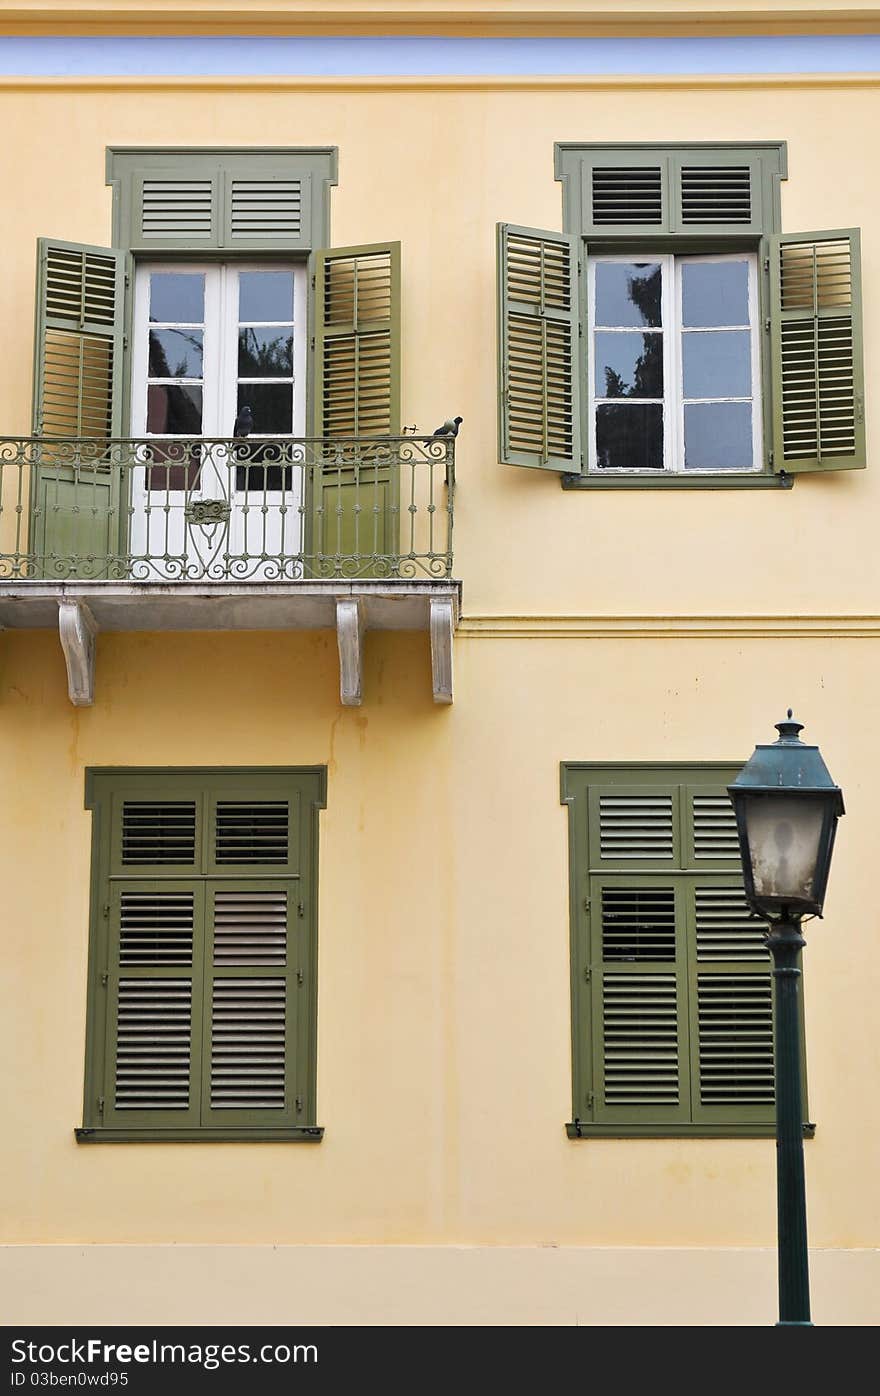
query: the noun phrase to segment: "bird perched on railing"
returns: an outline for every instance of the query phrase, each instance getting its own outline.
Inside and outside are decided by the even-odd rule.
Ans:
[[[246,438],[254,428],[254,422],[251,407],[245,404],[240,410],[235,420],[232,436],[236,438]]]
[[[439,427],[433,432],[433,436],[450,437],[454,438],[458,436],[460,426],[463,421],[462,416],[458,416],[453,419],[448,419]]]

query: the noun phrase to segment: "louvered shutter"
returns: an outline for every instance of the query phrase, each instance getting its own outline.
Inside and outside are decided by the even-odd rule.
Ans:
[[[307,252],[313,245],[315,226],[312,191],[315,161],[293,154],[266,155],[259,152],[220,151],[180,155],[176,160],[133,155],[124,159],[118,154],[114,162],[115,179],[121,184],[121,205],[117,211],[120,231],[130,249],[144,253],[170,251],[248,251]]]
[[[400,433],[400,371],[401,349],[400,243],[320,250],[314,257],[314,371],[315,435],[323,440],[312,482],[312,568],[317,575],[371,576],[392,570],[399,549],[399,472],[392,453],[382,449],[380,440]]]
[[[100,576],[109,556],[118,552],[120,532],[119,475],[106,454],[107,439],[119,434],[124,280],[124,253],[114,249],[42,239],[38,241],[36,304],[36,339],[33,405],[33,434],[62,441],[48,441],[39,449],[31,499],[32,545],[39,573],[46,576]],[[74,452],[65,443],[84,438],[88,443]]]
[[[772,389],[774,471],[790,473],[840,470],[866,467],[859,230],[852,229],[814,233],[776,235],[769,239]]]
[[[607,1124],[669,1124],[685,1122],[689,1119],[690,1091],[687,1040],[687,983],[683,942],[684,922],[681,889],[674,879],[645,875],[637,877],[591,880],[591,923],[592,1055],[595,1085],[594,1120]]]
[[[201,1028],[204,891],[196,880],[171,879],[162,881],[133,879],[112,884],[108,914],[110,929],[106,990],[108,1007],[103,1125],[119,1128],[183,1128],[199,1125],[201,1101]]]
[[[567,473],[580,473],[582,466],[580,400],[580,313],[578,289],[578,241],[574,236],[501,223],[498,227],[499,332],[499,455],[503,463]]]
[[[591,785],[589,795],[590,865],[594,869],[616,869],[629,872],[650,868],[668,871],[680,865],[681,843],[680,791],[676,785],[622,784]]]

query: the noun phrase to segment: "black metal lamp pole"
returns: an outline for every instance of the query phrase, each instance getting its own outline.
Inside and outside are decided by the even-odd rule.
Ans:
[[[801,724],[793,720],[790,708],[786,720],[777,725],[778,741],[758,747],[729,790],[737,822],[746,898],[753,911],[771,925],[765,940],[773,960],[775,1023],[774,1052],[776,1110],[779,1325],[810,1326],[810,1308],[802,1109],[799,995],[799,954],[805,943],[800,929],[803,916],[821,916],[838,817],[844,813],[842,792],[833,782],[817,747],[800,742]]]
[[[775,922],[766,939],[774,964],[775,1032],[774,1049],[777,1147],[777,1208],[779,1325],[807,1325],[811,1323],[810,1306],[800,1058],[799,969],[798,956],[805,943],[798,919]]]

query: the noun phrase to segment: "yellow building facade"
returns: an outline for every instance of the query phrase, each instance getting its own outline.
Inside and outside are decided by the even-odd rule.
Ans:
[[[804,1018],[810,1136],[805,1145],[815,1321],[877,1322],[878,1258],[875,1000],[878,964],[868,886],[878,782],[871,699],[880,669],[876,360],[880,352],[880,199],[869,169],[880,73],[875,7],[783,6],[646,6],[556,5],[542,17],[521,5],[339,5],[326,25],[314,6],[108,4],[73,15],[45,5],[0,5],[3,223],[0,319],[5,335],[0,434],[18,443],[32,433],[36,240],[109,249],[119,228],[106,152],[197,152],[328,151],[326,248],[400,248],[400,424],[427,438],[444,418],[464,418],[454,446],[454,536],[448,543],[451,445],[403,480],[391,529],[416,517],[420,551],[441,558],[439,570],[271,575],[194,581],[186,607],[177,580],[13,571],[33,527],[34,457],[0,446],[7,471],[0,518],[0,753],[6,1072],[2,1255],[6,1320],[27,1323],[761,1323],[773,1320],[775,1277],[775,1144],[765,1130],[567,1130],[587,1109],[571,1092],[581,1018],[572,1016],[573,877],[560,767],[736,768],[792,705],[846,796],[825,918],[807,929]],[[516,468],[499,448],[497,224],[579,238],[564,218],[557,147],[627,151],[608,167],[644,168],[649,144],[674,163],[682,149],[748,149],[785,149],[777,233],[860,229],[867,468],[773,476],[763,436],[737,478],[573,486],[571,470]],[[89,1004],[101,990],[93,943],[101,899],[86,773],[322,770],[317,828],[313,1034],[315,1138],[156,1138],[94,1144],[82,1136]],[[670,296],[679,257],[761,256],[768,227],[741,237],[591,234],[602,265],[668,265]],[[140,244],[125,266],[189,276],[222,264],[239,275],[306,265],[299,242],[285,261],[282,232],[270,250]],[[692,392],[689,397],[761,404],[771,436],[770,333],[754,301],[746,327],[763,368],[744,390]],[[121,438],[150,434],[134,417],[136,317],[124,324]],[[311,303],[300,373],[313,399],[317,307]],[[603,320],[590,300],[580,336],[599,354]],[[598,391],[583,378],[583,440],[594,433]],[[686,478],[681,447],[660,471]],[[672,423],[671,381],[654,393]],[[312,437],[305,400],[293,435]],[[73,631],[59,644],[58,602]]]

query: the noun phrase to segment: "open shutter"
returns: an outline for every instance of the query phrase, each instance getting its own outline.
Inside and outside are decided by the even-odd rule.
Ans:
[[[374,440],[400,435],[400,366],[401,354],[400,243],[318,250],[314,258],[314,371],[315,435],[323,440],[312,482],[312,570],[318,575],[371,576],[393,571],[395,555],[399,552],[398,523],[399,472],[393,454]]]
[[[47,576],[99,576],[106,571],[106,559],[117,552],[120,525],[118,468],[109,462],[105,443],[120,431],[124,273],[124,253],[118,250],[40,239],[38,243],[35,368],[33,401],[34,435],[58,439],[39,448],[32,495],[32,547],[40,574]],[[77,438],[87,443],[73,452],[67,443]]]
[[[859,230],[852,229],[813,233],[774,235],[769,240],[771,319],[774,469],[791,473],[862,468],[866,465]]]
[[[499,328],[499,454],[503,463],[568,473],[581,471],[579,348],[578,241],[571,235],[501,224],[498,228]]]

